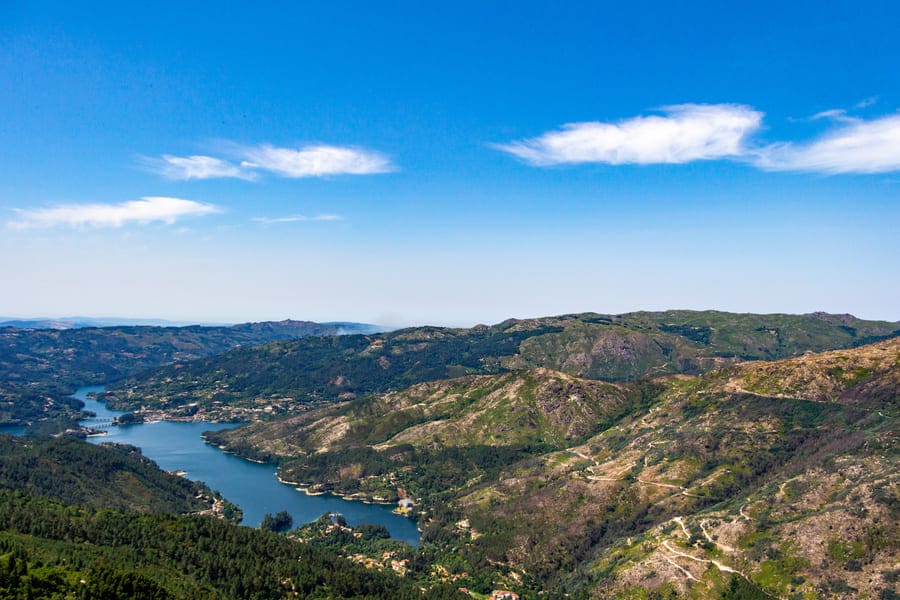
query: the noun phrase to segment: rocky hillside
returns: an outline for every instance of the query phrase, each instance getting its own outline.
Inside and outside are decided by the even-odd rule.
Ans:
[[[595,597],[626,597],[640,589],[675,590],[687,596],[716,597],[726,592],[736,572],[740,587],[758,589],[773,597],[876,597],[896,587],[895,565],[900,551],[898,520],[897,382],[900,375],[900,342],[893,340],[853,350],[827,353],[772,363],[749,363],[723,369],[699,378],[674,380],[649,408],[630,416],[581,445],[512,466],[496,482],[459,493],[457,502],[478,535],[473,541],[491,561],[513,564],[542,581],[551,581],[568,572],[556,585],[576,587]]]
[[[639,406],[643,396],[637,386],[586,380],[540,368],[497,375],[470,376],[417,384],[402,391],[310,411],[291,418],[255,424],[244,428],[207,434],[208,438],[231,449],[231,444],[249,445],[258,452],[273,456],[287,457],[341,450],[353,447],[371,447],[377,450],[403,445],[425,448],[456,446],[515,446],[539,444],[561,447],[583,438]]]
[[[237,430],[217,439],[240,452],[278,455],[284,478],[342,493],[388,499],[410,495],[420,506],[426,548],[432,547],[436,563],[464,585],[477,586],[487,572],[492,583],[525,593],[564,591],[574,597],[621,598],[894,597],[900,553],[897,428],[900,373],[900,338],[851,349],[810,354],[773,362],[747,362],[723,367],[700,376],[671,376],[640,384],[598,384],[544,369],[432,383],[315,412],[282,423]],[[504,431],[525,432],[511,436],[495,435]]]
[[[849,347],[900,334],[900,323],[862,321],[848,315],[741,315],[717,312],[670,311],[658,313],[632,313],[618,316],[590,314],[508,321],[492,326],[479,326],[469,329],[422,327],[376,335],[302,339],[239,350],[134,376],[113,386],[107,398],[117,408],[134,409],[141,407],[171,409],[194,402],[207,407],[217,405],[250,405],[275,401],[282,405],[348,399],[369,394],[401,390],[417,383],[474,374],[494,374],[530,368],[547,368],[584,378],[611,381],[627,381],[673,373],[700,373],[720,365],[749,360],[788,358],[807,352]]]

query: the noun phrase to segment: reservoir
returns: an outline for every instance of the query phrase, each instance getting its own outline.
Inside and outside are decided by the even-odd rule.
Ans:
[[[89,394],[103,392],[103,386],[81,387],[73,396],[85,403],[85,410],[95,413],[97,417],[81,421],[84,426],[106,430],[107,435],[87,438],[93,443],[112,442],[127,443],[141,448],[143,455],[153,460],[163,469],[170,471],[185,471],[187,478],[205,483],[212,489],[217,490],[243,510],[242,524],[255,527],[260,524],[265,514],[286,511],[292,515],[295,527],[315,520],[325,513],[342,513],[350,526],[366,523],[384,525],[390,531],[392,538],[416,546],[420,536],[414,521],[391,512],[393,506],[369,504],[357,501],[348,501],[332,495],[310,496],[276,480],[276,469],[274,465],[254,463],[224,452],[214,446],[205,443],[201,437],[202,432],[236,427],[236,423],[183,422],[164,421],[123,426],[109,426],[109,420],[125,413],[108,409],[103,403],[91,398]]]

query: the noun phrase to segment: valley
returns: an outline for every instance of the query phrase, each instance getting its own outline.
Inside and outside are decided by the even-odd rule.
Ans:
[[[89,327],[70,329],[36,329],[8,326],[0,328],[0,423],[15,425],[34,425],[36,432],[53,433],[74,425],[79,416],[79,406],[69,398],[78,387],[117,380],[130,374],[162,365],[220,353],[232,348],[312,335],[331,335],[348,332],[371,331],[372,326],[348,323],[324,324],[291,320],[213,327],[196,326],[178,327],[122,326],[101,328]]]
[[[416,500],[424,527],[423,542],[449,551],[448,563],[467,565],[458,572],[486,569],[514,590],[577,589],[591,596],[627,597],[641,589],[671,590],[680,594],[725,594],[734,574],[765,595],[827,594],[839,581],[870,596],[893,586],[891,565],[898,557],[896,399],[900,384],[900,340],[895,339],[848,350],[811,354],[775,362],[750,362],[724,367],[700,376],[672,376],[638,384],[600,384],[545,370],[444,380],[287,419],[215,434],[214,440],[239,453],[276,460],[284,477],[320,489],[380,498],[396,498],[399,490]],[[857,548],[851,574],[835,579],[835,543]],[[793,546],[796,536],[803,536],[804,546]]]
[[[309,492],[401,506],[421,527],[421,541],[415,549],[388,537],[387,529],[308,515],[286,536],[320,552],[347,557],[384,577],[403,580],[429,592],[483,598],[507,589],[525,598],[889,598],[897,583],[896,563],[900,554],[896,429],[900,383],[900,324],[862,321],[843,315],[735,315],[713,312],[672,311],[614,316],[568,315],[457,329],[426,327],[379,334],[306,337],[239,348],[139,371],[113,382],[101,398],[136,422],[162,419],[190,427],[240,416],[247,424],[234,428],[211,427],[205,441],[278,472],[279,478]],[[225,501],[239,496],[225,489]]]

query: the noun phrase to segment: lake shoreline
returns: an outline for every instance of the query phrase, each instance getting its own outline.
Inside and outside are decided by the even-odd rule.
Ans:
[[[192,480],[201,481],[240,507],[244,514],[244,525],[257,526],[265,514],[273,514],[285,510],[293,515],[295,524],[313,522],[326,513],[342,513],[352,526],[367,523],[384,525],[391,533],[392,538],[416,547],[421,535],[414,520],[390,511],[395,503],[386,502],[376,503],[316,489],[313,485],[287,481],[280,477],[276,463],[246,458],[208,442],[203,434],[241,425],[246,422],[214,422],[192,419],[164,420],[154,423],[138,423],[112,426],[109,422],[125,412],[108,409],[102,401],[88,396],[102,393],[103,386],[90,386],[79,389],[73,397],[83,401],[95,415],[93,425],[103,424],[106,436],[87,439],[89,443],[120,442],[140,447],[144,455],[154,461],[165,471],[189,473]],[[84,419],[80,425],[91,427],[93,419]]]

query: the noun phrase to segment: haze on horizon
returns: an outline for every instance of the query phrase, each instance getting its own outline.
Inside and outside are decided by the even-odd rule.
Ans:
[[[386,325],[495,323],[510,318],[585,312],[615,313],[683,308],[765,313],[847,312],[866,319],[900,320],[900,92],[898,23],[900,10],[891,2],[756,3],[751,11],[729,7],[684,7],[649,1],[614,7],[583,3],[457,3],[447,8],[399,2],[387,8],[352,2],[295,7],[197,3],[189,13],[176,3],[149,6],[44,2],[0,6],[0,315],[15,317],[91,316],[217,322],[274,320],[357,321]]]

